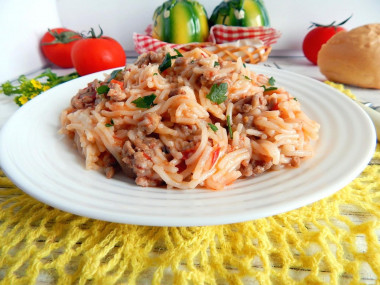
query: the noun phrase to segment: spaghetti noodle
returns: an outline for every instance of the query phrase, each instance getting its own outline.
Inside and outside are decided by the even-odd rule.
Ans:
[[[151,52],[140,56],[134,64],[128,64],[123,70],[117,70],[106,76],[104,81],[95,80],[82,89],[72,98],[71,105],[61,113],[62,132],[68,135],[73,141],[85,158],[87,169],[102,169],[110,179],[120,167],[127,175],[134,177],[137,184],[143,186],[153,186],[166,185],[173,188],[186,189],[200,187],[212,189],[222,189],[239,178],[255,176],[269,170],[299,166],[302,158],[307,158],[313,155],[312,141],[318,139],[319,124],[309,118],[301,110],[300,103],[282,88],[275,87],[274,79],[264,75],[254,73],[239,59],[235,62],[225,61],[198,48],[182,53],[177,50],[164,49],[156,53]]]

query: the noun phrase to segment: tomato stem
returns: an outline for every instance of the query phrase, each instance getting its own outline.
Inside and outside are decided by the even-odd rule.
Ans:
[[[54,38],[54,40],[50,42],[42,43],[42,45],[50,45],[62,43],[62,44],[66,44],[80,39],[78,33],[70,31],[64,31],[60,33],[56,32],[58,31],[53,31],[50,29],[48,29],[48,31]]]
[[[324,25],[313,22],[311,22],[311,26],[310,24],[309,29],[315,27],[335,27],[335,28],[343,25],[349,20],[350,20],[353,15],[352,13],[352,15],[340,23],[335,25],[336,21],[334,21],[330,24],[328,25]]]
[[[100,26],[99,24],[100,33],[97,37],[93,28],[89,29],[91,30],[86,34],[91,35],[86,38],[98,38],[102,37],[103,33],[103,31],[101,27]],[[81,35],[84,37],[86,36]]]

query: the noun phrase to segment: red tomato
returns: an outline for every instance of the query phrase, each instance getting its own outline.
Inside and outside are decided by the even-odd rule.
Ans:
[[[115,40],[109,37],[102,36],[103,32],[98,36],[95,36],[93,29],[91,29],[91,37],[82,39],[74,44],[71,54],[71,57],[75,68],[81,76],[92,73],[125,65],[126,61],[126,55],[121,45]]]
[[[340,23],[335,25],[335,21],[329,25],[323,25],[312,23],[311,27],[316,26],[312,30],[307,33],[304,39],[302,47],[305,57],[309,60],[316,65],[317,63],[318,53],[322,46],[326,42],[337,33],[341,31],[347,30],[341,26],[349,20],[352,16]]]
[[[64,28],[55,28],[47,31],[41,39],[40,43],[42,52],[47,59],[58,66],[64,68],[72,68],[73,64],[71,58],[71,50],[74,44],[77,40],[81,38],[79,34],[71,30]]]

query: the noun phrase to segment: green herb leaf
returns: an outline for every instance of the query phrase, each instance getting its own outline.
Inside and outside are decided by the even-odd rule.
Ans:
[[[211,89],[209,94],[206,95],[206,99],[207,98],[213,102],[220,104],[226,100],[227,98],[226,94],[228,89],[228,84],[226,83],[222,83],[220,84],[214,84]]]
[[[245,79],[249,80],[253,80],[252,79],[245,75],[244,74]]]
[[[270,87],[266,88],[264,85],[264,92],[269,91],[277,90],[279,88],[275,87]]]
[[[114,122],[112,118],[110,122],[110,123],[105,124],[106,127],[109,127],[114,126]]]
[[[155,105],[157,105],[153,103],[155,99],[157,96],[154,94],[152,94],[147,96],[141,97],[131,102],[133,103],[139,108],[143,108],[148,109]]]
[[[111,72],[109,80],[106,82],[108,83],[118,75],[122,70],[123,69],[118,69],[116,70],[115,70]]]
[[[214,124],[210,123],[208,123],[208,124],[212,131],[216,132],[218,129]]]
[[[172,55],[172,59],[173,58],[183,57],[183,56],[178,50],[174,48],[174,50],[177,54],[178,55],[173,57]]]
[[[175,59],[179,57],[183,57],[183,55],[176,49],[173,50],[178,54],[174,56],[169,55],[171,54],[169,53],[166,54],[164,59],[162,63],[159,65],[159,69],[161,73],[165,70],[171,67],[171,59]]]
[[[244,62],[243,64],[244,68],[246,68],[246,64]]]
[[[293,100],[297,101],[299,100],[295,97],[294,96]]]
[[[161,73],[165,70],[171,67],[171,60],[172,58],[170,54],[171,53],[167,53],[164,58],[163,62],[159,65],[159,70]]]
[[[264,92],[269,91],[277,90],[279,88],[275,87],[267,87],[264,85],[263,85],[260,87],[264,88]]]
[[[96,90],[98,94],[104,94],[109,93],[107,92],[111,89],[106,85],[101,85],[103,86],[98,87]]]
[[[214,67],[219,66],[220,66],[220,64],[217,60],[215,63],[214,61]]]
[[[272,77],[270,77],[268,81],[268,83],[270,86],[274,86],[275,84],[275,79]]]
[[[158,73],[153,73],[153,77],[154,76],[158,75]]]
[[[231,116],[227,115],[227,122],[228,132],[230,136],[231,140],[233,138],[233,134],[232,129],[230,117]]]

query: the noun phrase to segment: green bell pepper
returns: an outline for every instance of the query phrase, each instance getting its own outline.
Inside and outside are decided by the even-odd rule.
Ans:
[[[165,2],[155,10],[153,17],[154,21],[152,35],[153,37],[166,42],[181,44],[193,42],[203,42],[207,40],[209,32],[207,13],[202,5],[196,1],[192,0],[170,0]]]
[[[221,24],[229,26],[242,26],[249,27],[268,26],[270,25],[267,11],[262,1],[260,0],[232,0],[228,1],[224,1],[217,6],[214,10],[211,16],[209,21],[209,25],[212,26],[216,24]]]

